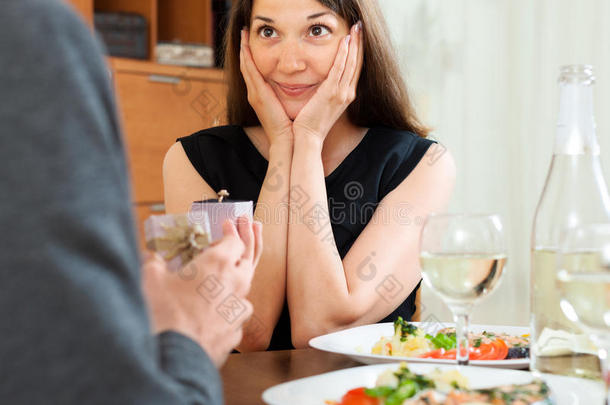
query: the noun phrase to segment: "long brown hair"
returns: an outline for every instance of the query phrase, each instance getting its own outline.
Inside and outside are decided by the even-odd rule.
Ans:
[[[335,12],[347,22],[350,27],[359,20],[363,23],[364,61],[356,93],[356,98],[347,108],[348,117],[353,124],[364,127],[370,127],[378,125],[410,131],[422,137],[427,136],[429,129],[420,122],[416,115],[400,71],[384,18],[376,0],[316,0],[321,4]],[[240,70],[240,61],[239,54],[241,29],[250,25],[253,0],[233,0],[224,48],[225,75],[228,83],[227,106],[227,119],[230,124],[245,126],[261,125],[255,112],[247,100],[247,89]]]

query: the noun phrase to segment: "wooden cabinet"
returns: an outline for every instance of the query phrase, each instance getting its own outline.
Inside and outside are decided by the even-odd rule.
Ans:
[[[70,4],[82,15],[89,25],[93,26],[93,11],[136,13],[145,18],[148,26],[149,59],[154,61],[154,48],[158,41],[177,41],[189,43],[212,45],[214,40],[212,22],[212,0],[64,0]]]
[[[211,126],[223,124],[225,120],[226,110],[225,94],[226,88],[220,71],[156,65],[148,62],[128,61],[116,58],[113,62],[114,79],[123,121],[126,142],[129,153],[129,163],[133,183],[134,201],[138,203],[163,201],[163,192],[161,172],[163,159],[166,151],[178,138]]]
[[[154,63],[116,58],[112,58],[111,63],[114,74],[114,82],[123,124],[123,129],[128,155],[128,163],[132,183],[133,201],[142,240],[142,221],[149,215],[163,214],[163,199],[162,165],[165,154],[169,148],[178,138],[208,127],[225,123],[226,109],[226,88],[221,71],[214,69],[199,69],[159,65]]]
[[[226,108],[226,87],[221,69],[202,69],[163,65],[152,62],[123,58],[109,58],[125,140],[132,188],[133,205],[141,241],[143,241],[143,221],[150,215],[164,214],[163,199],[162,164],[166,152],[176,139],[208,127],[225,124]],[[94,10],[138,13],[148,19],[150,54],[154,58],[154,46],[158,40],[178,40],[212,45],[211,0],[68,0],[92,27]]]

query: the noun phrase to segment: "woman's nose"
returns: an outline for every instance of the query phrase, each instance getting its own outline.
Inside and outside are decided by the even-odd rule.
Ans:
[[[288,74],[304,70],[306,66],[305,56],[298,41],[285,41],[281,46],[278,63],[278,70],[282,73]]]

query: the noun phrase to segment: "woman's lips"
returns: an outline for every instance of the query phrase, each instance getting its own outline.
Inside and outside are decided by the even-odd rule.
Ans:
[[[315,85],[289,84],[285,84],[277,83],[278,86],[287,96],[294,97],[302,95],[309,91],[311,89],[315,87]]]

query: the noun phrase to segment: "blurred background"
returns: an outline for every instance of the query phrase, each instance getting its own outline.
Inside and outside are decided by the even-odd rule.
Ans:
[[[542,191],[552,154],[559,99],[557,81],[560,66],[566,64],[592,64],[597,78],[594,91],[597,132],[606,182],[610,176],[610,0],[380,0],[381,5],[390,28],[407,84],[415,96],[417,107],[425,122],[434,128],[433,137],[446,146],[454,156],[457,168],[457,183],[451,206],[451,211],[496,212],[502,214],[508,235],[509,253],[504,280],[494,293],[475,308],[471,321],[477,323],[524,325],[528,323],[529,299],[530,238],[535,208]],[[451,320],[451,315],[442,302],[424,287],[422,319]],[[498,307],[504,309],[499,317]]]
[[[610,0],[379,0],[388,23],[404,75],[423,121],[434,128],[432,136],[450,150],[456,161],[458,177],[450,211],[497,212],[503,215],[509,242],[509,259],[504,279],[494,294],[476,307],[472,322],[524,325],[528,323],[529,299],[530,236],[535,207],[541,193],[552,154],[558,105],[557,79],[560,66],[566,64],[593,64],[596,72],[595,108],[605,176],[610,179]],[[140,228],[144,218],[164,212],[161,170],[164,153],[177,138],[210,126],[224,123],[226,88],[222,79],[220,47],[230,0],[68,0],[106,43],[125,132],[133,189],[133,205]],[[438,298],[424,287],[422,320],[451,320],[450,313]]]

